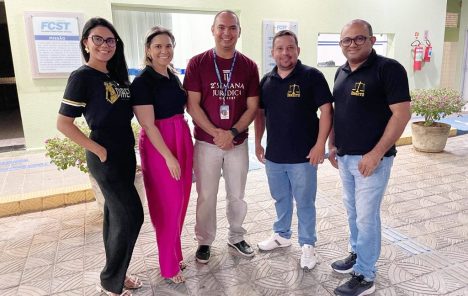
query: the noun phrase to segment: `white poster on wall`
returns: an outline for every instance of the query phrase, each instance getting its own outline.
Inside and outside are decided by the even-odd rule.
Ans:
[[[34,78],[55,77],[66,77],[68,74],[82,65],[82,60],[80,48],[80,15],[65,13],[32,13],[26,13],[25,19],[29,32],[29,44],[32,70]]]
[[[285,30],[290,30],[297,35],[298,33],[298,23],[290,21],[271,21],[263,20],[263,43],[262,47],[263,57],[263,71],[262,75],[263,75],[271,71],[275,67],[275,62],[271,54],[272,47],[272,43],[274,36],[278,31]]]

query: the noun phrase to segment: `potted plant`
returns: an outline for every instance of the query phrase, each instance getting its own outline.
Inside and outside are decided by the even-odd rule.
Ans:
[[[412,122],[412,142],[415,149],[422,152],[440,152],[444,149],[451,127],[449,124],[438,122],[440,119],[452,114],[460,113],[465,103],[462,98],[459,92],[452,89],[444,88],[438,88],[434,89],[416,89],[411,92],[411,109],[414,114],[424,117],[424,121]]]
[[[45,141],[46,156],[50,158],[50,162],[56,166],[58,170],[65,170],[71,167],[75,167],[84,173],[90,173],[87,166],[85,149],[69,139],[65,137],[54,137]],[[140,166],[138,164],[135,179],[135,185],[143,205],[146,199],[146,198]],[[103,210],[104,198],[100,189],[95,179],[89,174],[90,182],[100,209]],[[85,135],[89,136],[90,131],[87,125],[81,121],[76,124]],[[132,123],[132,127],[135,138],[137,140],[140,129],[138,125]],[[137,157],[137,161],[139,161],[139,157]]]

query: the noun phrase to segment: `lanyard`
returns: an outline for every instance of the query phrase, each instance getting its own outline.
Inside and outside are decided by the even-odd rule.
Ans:
[[[223,86],[223,95],[222,99],[223,101],[223,105],[225,105],[225,98],[227,94],[227,92],[233,73],[234,66],[236,62],[237,52],[238,51],[235,51],[233,59],[228,77],[226,84],[223,85],[219,69],[217,65],[216,58],[216,53],[214,48],[213,50],[214,60],[214,64],[216,73],[220,86]]]

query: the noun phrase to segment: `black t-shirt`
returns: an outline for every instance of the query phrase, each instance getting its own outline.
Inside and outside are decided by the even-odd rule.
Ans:
[[[157,73],[151,66],[146,66],[144,70],[135,78],[130,87],[132,95],[132,105],[153,105],[154,109],[155,119],[162,119],[171,117],[177,114],[183,114],[187,100],[187,96],[186,92],[183,88],[178,77],[169,70],[169,78]]]
[[[316,69],[305,65],[299,61],[291,73],[283,79],[277,74],[277,66],[261,79],[260,108],[265,109],[267,136],[267,144],[265,158],[275,163],[303,163],[309,161],[306,157],[317,140],[319,128],[319,120],[317,116],[317,109],[324,104],[332,102],[330,89],[322,73]]]
[[[406,101],[410,101],[410,97],[407,74],[403,66],[394,60],[378,55],[372,50],[371,55],[359,68],[351,72],[348,63],[338,68],[336,73],[333,94],[335,104],[334,121],[335,143],[338,155],[362,155],[371,151],[381,138],[392,114],[389,105]],[[396,155],[396,150],[394,145],[384,156]]]
[[[70,74],[60,108],[59,113],[65,116],[72,117],[77,117],[84,116],[91,130],[128,128],[133,115],[132,108],[130,102],[130,91],[127,85],[123,85],[112,79],[109,75],[99,71],[86,65],[85,64]]]

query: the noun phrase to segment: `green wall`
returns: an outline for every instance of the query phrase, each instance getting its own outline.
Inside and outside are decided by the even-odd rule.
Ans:
[[[25,11],[82,12],[86,19],[97,15],[111,19],[111,5],[148,6],[169,9],[177,9],[201,11],[217,11],[221,9],[231,9],[240,12],[242,32],[239,48],[258,63],[262,63],[262,20],[295,21],[299,22],[299,41],[301,48],[301,58],[304,63],[314,66],[316,59],[316,46],[318,33],[330,33],[339,32],[345,23],[355,18],[362,18],[372,23],[375,33],[387,33],[395,35],[389,50],[393,57],[402,63],[407,70],[411,87],[421,88],[432,87],[439,85],[443,50],[445,15],[447,2],[443,0],[400,0],[386,1],[364,0],[345,1],[339,0],[298,0],[290,2],[275,0],[243,0],[231,1],[209,0],[97,0],[5,0],[6,9],[20,104],[27,149],[43,148],[44,139],[57,135],[55,124],[56,115],[67,79],[32,79],[30,70],[23,15]],[[415,31],[422,33],[427,29],[433,46],[433,57],[430,63],[426,64],[420,72],[413,73],[412,68],[411,44]],[[321,68],[331,87],[335,68]],[[423,10],[425,18],[420,17]]]

